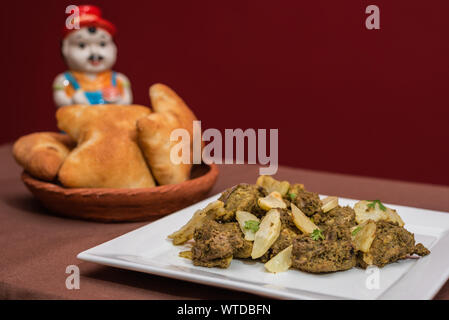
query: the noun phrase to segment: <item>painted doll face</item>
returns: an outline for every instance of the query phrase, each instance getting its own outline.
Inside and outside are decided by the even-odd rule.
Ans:
[[[112,68],[116,61],[117,49],[110,34],[102,28],[90,27],[83,27],[71,33],[63,40],[62,49],[62,53],[70,70],[83,72],[96,73],[108,70]]]

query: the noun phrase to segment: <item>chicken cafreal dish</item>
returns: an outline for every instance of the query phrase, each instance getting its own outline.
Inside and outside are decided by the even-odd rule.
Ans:
[[[169,236],[175,245],[183,244],[193,239],[191,250],[181,252],[180,256],[191,260],[197,266],[227,268],[233,259],[251,259],[263,262],[268,272],[281,272],[293,268],[312,273],[323,273],[347,270],[356,267],[366,268],[371,265],[380,267],[414,255],[425,256],[431,252],[420,243],[415,243],[414,235],[404,228],[404,222],[395,210],[387,207],[379,200],[368,200],[360,201],[352,208],[339,206],[337,197],[328,197],[322,200],[317,193],[307,191],[302,184],[291,184],[286,181],[278,181],[269,176],[260,176],[255,185],[241,184],[224,191],[220,198],[195,213],[189,222],[180,229]]]

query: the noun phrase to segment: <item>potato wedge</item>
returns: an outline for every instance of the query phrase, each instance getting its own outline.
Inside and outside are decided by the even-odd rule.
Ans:
[[[368,265],[373,265],[374,263],[372,254],[368,253],[363,253],[362,260]]]
[[[376,229],[376,224],[373,220],[368,220],[361,224],[352,228],[351,231],[352,239],[354,246],[356,250],[364,252],[368,252],[375,237]]]
[[[325,213],[333,209],[339,205],[338,201],[338,197],[331,196],[333,197],[327,197],[321,200],[322,204],[322,211]]]
[[[240,228],[242,231],[244,235],[244,239],[250,241],[254,241],[255,237],[255,233],[258,232],[252,229],[247,227],[246,223],[249,221],[255,221],[260,224],[260,219],[254,215],[248,212],[240,210],[236,212],[236,220],[238,221]]]
[[[356,214],[356,221],[359,225],[366,221],[371,220],[376,221],[383,220],[398,224],[400,227],[404,226],[404,222],[396,211],[383,205],[379,200],[371,201],[364,200],[356,203],[354,207],[354,210]]]
[[[291,258],[293,245],[290,245],[268,261],[264,265],[267,270],[268,271],[274,273],[282,272],[286,271],[290,268],[292,264],[292,260]]]
[[[200,227],[205,218],[209,215],[213,215],[215,211],[224,208],[224,203],[218,200],[213,202],[208,205],[203,209],[197,210],[189,221],[181,228],[177,231],[169,235],[168,238],[172,239],[174,245],[179,245],[184,243],[193,238],[193,235],[196,228]]]
[[[188,250],[186,251],[182,251],[178,253],[179,257],[180,257],[191,260],[193,259],[192,252],[193,251]]]
[[[315,229],[319,229],[297,206],[292,203],[291,205],[292,211],[292,216],[294,224],[296,225],[299,230],[306,234],[311,234]]]
[[[268,196],[261,198],[258,199],[258,206],[264,210],[268,211],[275,208],[286,208],[287,206],[285,202],[283,201],[282,196],[278,191],[271,192]]]
[[[256,233],[251,254],[252,259],[256,259],[262,256],[271,246],[276,240],[279,236],[281,228],[280,211],[275,209],[272,209],[265,215],[260,224],[259,229]]]
[[[268,193],[270,193],[274,191],[279,192],[282,196],[286,195],[290,187],[290,183],[287,181],[279,181],[275,179],[270,176],[262,175],[263,176],[259,176],[256,182],[256,185],[263,187]]]

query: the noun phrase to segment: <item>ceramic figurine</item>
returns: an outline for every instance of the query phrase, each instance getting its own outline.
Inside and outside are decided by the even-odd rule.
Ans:
[[[79,28],[70,29],[65,25],[62,43],[62,54],[69,70],[57,76],[54,81],[53,88],[54,101],[58,107],[67,105],[80,104],[105,104],[109,103],[120,104],[132,104],[132,94],[129,80],[125,75],[111,70],[116,61],[117,49],[113,39],[116,29],[112,23],[102,18],[100,8],[90,5],[83,5],[79,7],[79,18],[76,17]]]

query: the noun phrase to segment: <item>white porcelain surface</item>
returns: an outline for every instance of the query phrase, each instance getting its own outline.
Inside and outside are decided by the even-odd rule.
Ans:
[[[379,270],[379,289],[368,289],[366,283],[371,274],[359,268],[354,268],[348,271],[318,275],[306,273],[292,269],[284,273],[272,274],[265,271],[262,263],[233,260],[229,269],[206,268],[193,266],[191,261],[177,256],[180,251],[186,250],[188,246],[173,246],[167,235],[175,231],[188,221],[196,210],[205,207],[207,203],[220,197],[217,195],[107,242],[78,254],[79,259],[115,267],[127,269],[194,282],[248,292],[268,297],[286,299],[430,299],[434,296],[449,277],[449,213],[392,205],[387,205],[397,210],[405,222],[405,227],[415,234],[416,242],[421,242],[432,251],[426,258],[410,259],[391,264]],[[340,198],[340,204],[353,206],[356,201]]]

